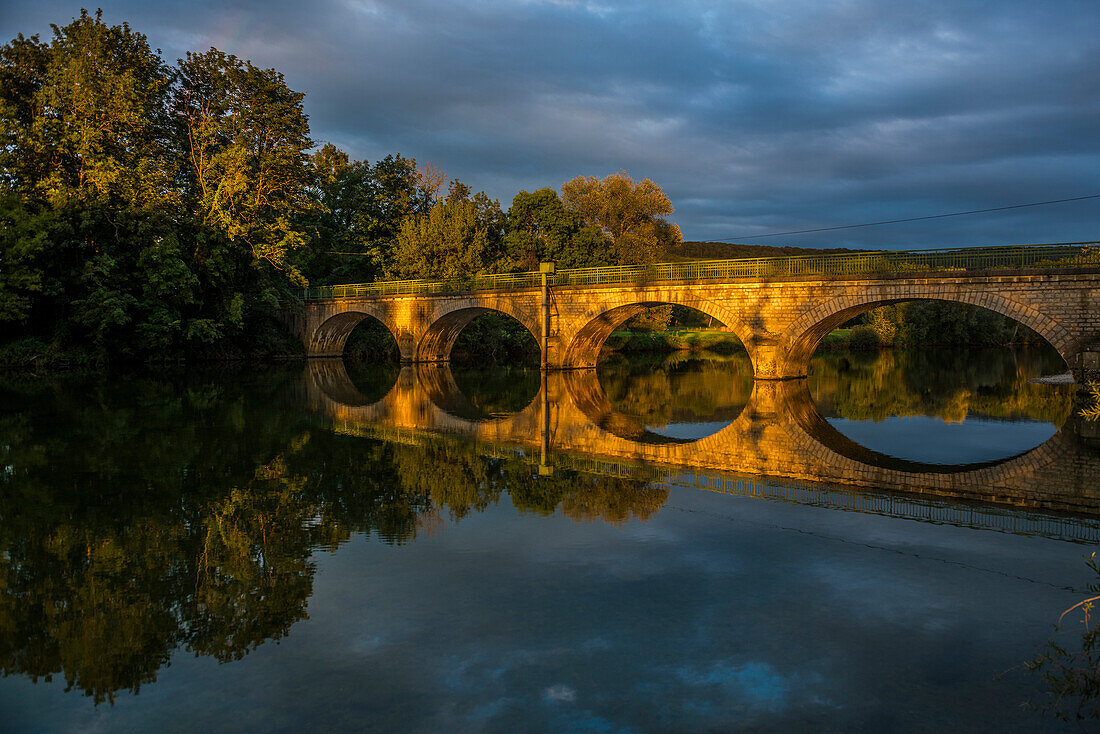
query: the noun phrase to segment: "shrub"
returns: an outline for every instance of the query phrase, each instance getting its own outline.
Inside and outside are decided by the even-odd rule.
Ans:
[[[865,350],[876,349],[881,346],[881,341],[879,336],[873,327],[865,325],[859,325],[852,329],[849,335],[848,342],[849,348],[855,350]]]

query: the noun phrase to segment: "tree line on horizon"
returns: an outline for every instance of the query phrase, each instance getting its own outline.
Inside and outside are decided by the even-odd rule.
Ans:
[[[649,178],[637,183],[623,171],[606,177],[578,176],[560,187],[518,192],[506,211],[497,200],[397,152],[372,163],[356,160],[330,143],[316,148],[303,106],[304,94],[290,89],[281,74],[213,48],[166,64],[140,32],[84,11],[67,26],[54,25],[50,41],[20,35],[0,48],[0,322],[8,363],[44,350],[66,351],[89,359],[207,357],[285,350],[290,341],[275,317],[301,286],[395,278],[444,278],[535,269],[542,260],[556,260],[562,267],[655,262],[681,239],[668,197]]]

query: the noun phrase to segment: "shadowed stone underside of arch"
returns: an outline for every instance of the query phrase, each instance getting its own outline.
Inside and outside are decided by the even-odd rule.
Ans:
[[[559,333],[565,356],[561,363],[565,369],[588,369],[596,366],[603,345],[613,332],[628,320],[650,308],[671,305],[686,307],[701,313],[715,320],[722,330],[734,333],[751,352],[754,331],[740,320],[737,314],[719,303],[701,297],[692,291],[663,288],[628,289],[613,293],[595,303],[588,301],[588,308],[570,314],[559,308]],[[563,297],[559,292],[555,298]]]
[[[343,311],[329,317],[314,330],[307,346],[308,356],[328,356],[337,357],[342,356],[348,338],[354,329],[365,319],[372,318],[381,323],[400,345],[398,335],[384,314],[376,310],[360,307],[360,310]]]
[[[449,362],[453,347],[462,330],[478,317],[493,312],[515,317],[505,312],[485,307],[469,307],[448,312],[438,318],[429,327],[421,339],[417,352],[419,362]],[[538,339],[539,330],[521,322],[534,339]]]

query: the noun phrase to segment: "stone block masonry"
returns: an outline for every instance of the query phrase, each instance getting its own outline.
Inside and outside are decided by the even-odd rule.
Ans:
[[[529,330],[543,351],[543,364],[549,371],[594,368],[604,342],[616,328],[648,307],[670,304],[686,306],[712,317],[741,340],[749,354],[757,380],[804,378],[810,358],[821,339],[842,323],[877,306],[928,299],[971,304],[1003,314],[1036,331],[1058,351],[1078,378],[1096,374],[1089,361],[1100,349],[1094,346],[1100,336],[1100,269],[1063,271],[1003,270],[823,277],[795,276],[772,279],[571,286],[431,295],[403,295],[316,299],[305,302],[303,313],[293,324],[310,357],[340,357],[349,333],[365,318],[376,318],[395,336],[403,363],[445,362],[460,331],[478,315],[494,310],[512,316]]]

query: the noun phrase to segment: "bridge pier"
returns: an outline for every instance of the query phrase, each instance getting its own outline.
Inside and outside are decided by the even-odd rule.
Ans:
[[[746,345],[754,370],[754,379],[760,381],[775,381],[803,379],[807,377],[807,364],[792,360],[787,350],[778,345],[771,344]]]
[[[1077,383],[1082,389],[1090,382],[1100,382],[1100,342],[1092,342],[1084,347],[1070,363],[1071,370]]]

